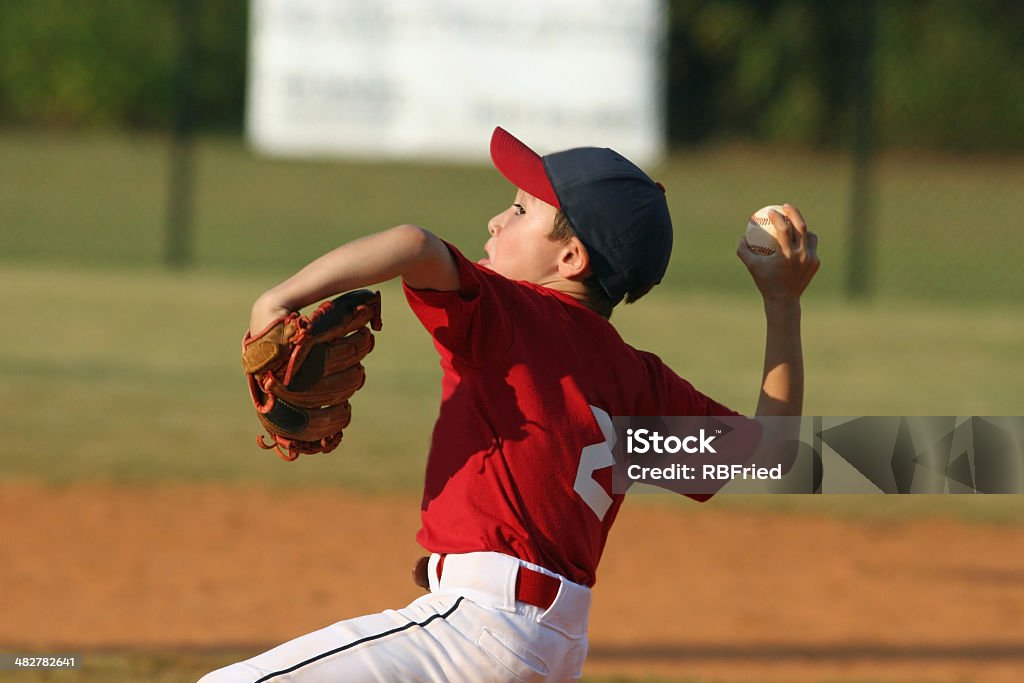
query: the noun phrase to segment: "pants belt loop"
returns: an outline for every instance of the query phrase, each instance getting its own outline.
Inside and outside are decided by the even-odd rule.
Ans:
[[[429,586],[430,592],[439,592],[441,588],[440,583],[441,570],[440,565],[444,555],[431,554],[427,566],[426,576]]]

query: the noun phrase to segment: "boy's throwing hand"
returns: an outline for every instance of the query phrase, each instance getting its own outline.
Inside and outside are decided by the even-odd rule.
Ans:
[[[808,230],[805,220],[797,208],[789,204],[783,204],[784,215],[774,210],[770,215],[780,247],[773,255],[762,255],[751,250],[745,239],[741,238],[736,253],[749,271],[766,302],[775,301],[798,300],[821,265],[817,255],[817,236]]]

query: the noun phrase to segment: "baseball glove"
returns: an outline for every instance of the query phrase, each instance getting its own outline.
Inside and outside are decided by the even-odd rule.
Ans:
[[[256,444],[265,449],[275,448],[282,458],[292,461],[302,454],[329,452],[337,447],[351,419],[350,397],[364,385],[365,373],[361,361],[374,347],[374,338],[369,328],[379,332],[381,327],[379,291],[357,290],[323,303],[308,317],[294,311],[278,319],[257,335],[246,333],[242,346],[242,365],[247,376],[250,393],[260,421],[271,438],[268,444],[260,434]]]

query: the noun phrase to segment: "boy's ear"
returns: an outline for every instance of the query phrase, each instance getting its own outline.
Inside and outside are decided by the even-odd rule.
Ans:
[[[573,237],[565,242],[560,253],[558,267],[560,275],[567,279],[577,279],[586,274],[589,270],[589,255],[585,247],[578,238]]]

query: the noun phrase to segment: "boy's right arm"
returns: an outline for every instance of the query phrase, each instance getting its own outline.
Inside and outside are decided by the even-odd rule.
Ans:
[[[402,225],[385,231],[364,237],[339,247],[310,263],[293,276],[261,295],[252,308],[250,327],[251,334],[257,334],[280,316],[340,293],[400,277],[412,288],[448,291],[458,289],[460,283],[457,266],[445,243],[427,230],[413,225]]]
[[[736,253],[747,267],[763,297],[767,328],[762,384],[756,411],[756,416],[798,416],[802,414],[804,385],[804,372],[800,325],[801,321],[800,297],[821,265],[817,253],[817,236],[808,230],[802,214],[794,207],[786,203],[784,207],[785,215],[772,211],[772,221],[779,236],[779,252],[769,256],[755,254],[741,239]]]

